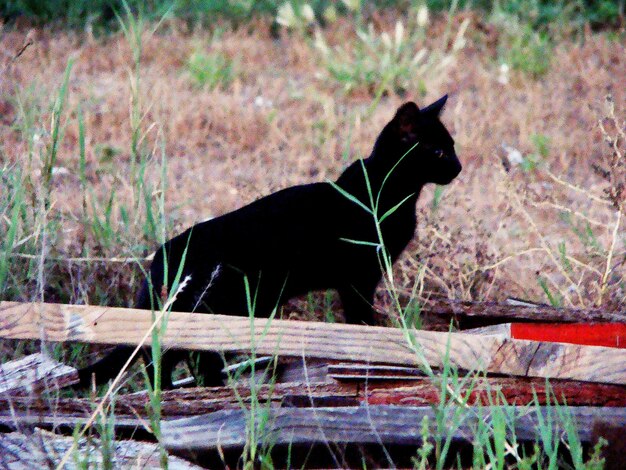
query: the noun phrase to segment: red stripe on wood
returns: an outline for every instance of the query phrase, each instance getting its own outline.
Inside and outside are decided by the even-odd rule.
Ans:
[[[626,348],[626,324],[621,323],[587,324],[565,324],[511,323],[511,337],[515,339],[522,339],[535,341],[568,343],[572,344],[621,348]]]

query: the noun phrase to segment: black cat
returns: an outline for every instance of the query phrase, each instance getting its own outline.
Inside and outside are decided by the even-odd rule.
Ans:
[[[369,158],[352,163],[334,183],[316,183],[288,188],[269,195],[235,211],[196,225],[167,242],[157,250],[150,271],[151,288],[145,283],[136,307],[144,309],[159,308],[164,282],[164,267],[167,262],[166,288],[171,288],[180,264],[184,262],[181,279],[189,275],[190,280],[173,305],[172,310],[241,315],[249,315],[244,282],[244,275],[255,299],[254,316],[265,317],[290,298],[315,290],[334,288],[339,292],[347,323],[374,324],[373,305],[375,289],[383,276],[377,247],[366,244],[356,244],[351,241],[380,242],[374,217],[366,208],[371,208],[371,197],[378,202],[377,214],[383,241],[389,255],[394,262],[413,237],[416,226],[415,203],[425,183],[448,184],[458,175],[462,168],[454,150],[454,141],[438,118],[447,100],[447,95],[422,110],[413,101],[402,105],[380,134]],[[93,372],[99,384],[117,374],[132,349],[119,346],[110,356],[80,371],[82,385],[87,385]],[[223,364],[217,353],[205,353],[204,357],[207,385],[221,382],[220,370]],[[163,388],[171,387],[171,369],[182,356],[171,351],[163,356]],[[348,193],[359,201],[365,208],[342,192]]]

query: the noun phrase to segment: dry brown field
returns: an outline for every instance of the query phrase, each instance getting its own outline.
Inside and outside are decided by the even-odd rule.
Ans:
[[[423,74],[421,90],[409,88],[403,96],[386,92],[377,101],[370,89],[359,86],[347,93],[328,76],[312,34],[283,31],[275,38],[266,19],[237,28],[221,25],[219,34],[173,21],[144,27],[137,97],[132,48],[122,31],[104,37],[46,29],[9,28],[0,31],[0,164],[3,169],[3,201],[10,201],[8,175],[20,172],[27,204],[13,247],[6,299],[61,301],[74,303],[131,305],[142,275],[135,262],[120,263],[119,258],[143,258],[157,246],[159,240],[144,229],[147,198],[156,207],[163,196],[166,238],[196,222],[228,212],[269,193],[291,185],[336,178],[350,161],[367,156],[379,131],[402,102],[411,99],[424,106],[448,92],[450,98],[442,119],[452,133],[464,168],[459,178],[440,192],[427,186],[417,204],[419,227],[415,238],[397,265],[397,280],[404,300],[438,298],[501,301],[509,297],[573,307],[597,306],[623,311],[626,304],[626,222],[624,218],[624,135],[611,148],[606,139],[623,132],[626,109],[626,43],[607,34],[585,31],[583,36],[557,41],[547,73],[537,77],[516,70],[502,71],[496,46],[500,32],[472,13],[451,19],[435,18],[422,45],[430,52],[448,48],[439,41],[448,26],[455,32],[468,19],[465,43],[442,72]],[[232,81],[216,88],[196,85],[186,64],[192,53],[219,54],[233,61]],[[46,178],[44,156],[50,150],[53,106],[69,59],[74,59],[61,125],[62,135],[51,174],[49,208],[41,200]],[[323,31],[329,45],[354,43],[350,20],[343,18]],[[141,183],[131,177],[140,171],[132,159],[132,112],[139,109],[138,144],[145,165]],[[398,14],[389,13],[373,18],[377,30],[393,34]],[[86,188],[80,177],[79,109],[84,123]],[[291,303],[284,312],[316,316],[316,306],[303,300]],[[109,205],[108,238],[94,233],[94,220],[105,217]],[[12,215],[6,203],[0,226],[6,231]],[[606,96],[611,94],[617,126],[611,121]],[[388,294],[380,291],[378,308],[384,313]],[[165,160],[166,188],[160,184]]]

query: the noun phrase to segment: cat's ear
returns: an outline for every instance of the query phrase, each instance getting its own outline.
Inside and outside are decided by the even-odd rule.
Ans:
[[[400,107],[397,111],[393,121],[394,126],[393,126],[397,136],[402,142],[410,142],[416,140],[418,123],[420,115],[420,111],[417,105],[413,102],[407,102]]]
[[[438,116],[442,113],[448,98],[447,94],[443,96],[443,97],[421,110],[421,114],[429,114]]]

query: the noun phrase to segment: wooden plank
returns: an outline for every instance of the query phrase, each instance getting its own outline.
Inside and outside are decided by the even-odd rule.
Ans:
[[[615,322],[620,323],[626,323],[626,312],[610,312],[600,309],[580,309],[560,308],[543,305],[527,305],[523,304],[511,305],[493,302],[477,302],[446,300],[430,300],[421,309],[422,314],[440,316],[447,318],[488,320],[502,322],[525,321],[552,322],[563,322],[574,323],[578,322],[597,323]]]
[[[460,392],[470,405],[507,404],[511,405],[554,404],[555,400],[562,404],[565,403],[570,406],[618,407],[626,407],[626,386],[556,380],[551,381],[547,384],[543,379],[499,378],[493,377],[469,382]],[[435,405],[440,404],[441,387],[429,380],[425,379],[400,386],[395,382],[386,383],[362,384],[359,390],[359,399],[370,404],[390,404],[412,406]]]
[[[357,364],[337,364],[328,366],[328,377],[340,381],[378,382],[381,381],[420,381],[424,379],[425,373],[419,369],[408,367],[377,365]]]
[[[15,470],[29,470],[37,468],[55,468],[61,461],[66,452],[72,447],[75,440],[71,437],[61,437],[45,431],[37,430],[32,434],[28,435],[17,433],[0,434],[0,468]],[[155,444],[132,441],[114,441],[111,445],[111,468],[161,468],[159,447]],[[90,462],[84,468],[108,468],[103,465],[103,449],[99,439],[82,439],[74,452],[74,458],[64,468],[83,468],[78,462]],[[168,456],[168,468],[174,470],[192,470],[201,468],[175,456]]]
[[[67,398],[57,397],[53,400],[29,396],[24,397],[0,397],[0,423],[11,428],[17,428],[21,425],[34,425],[52,427],[82,423],[93,413],[94,400],[90,398]],[[248,386],[238,384],[236,386],[193,388],[163,391],[161,399],[161,412],[163,417],[186,417],[226,409],[237,409],[249,403],[252,392]],[[343,403],[359,404],[356,387],[333,383],[313,384],[288,384],[262,385],[257,387],[255,393],[256,398],[263,403],[268,401],[277,406],[293,397],[300,399],[304,394],[307,398],[307,405],[316,400],[336,400]],[[122,429],[132,429],[142,427],[149,415],[150,398],[146,391],[130,394],[118,395],[115,400],[115,425]]]
[[[412,406],[435,405],[440,402],[441,388],[429,378],[421,377],[411,382],[383,381],[370,382],[364,377],[360,382],[355,379],[345,383],[282,383],[258,386],[255,393],[257,400],[263,403],[271,402],[273,407],[279,405],[296,407],[354,405],[361,403],[378,404],[391,404]],[[573,406],[591,406],[626,407],[626,386],[555,380],[548,384],[542,379],[492,377],[469,381],[461,391],[464,396],[470,392],[469,405],[501,403],[501,397],[509,404],[522,405],[535,403],[545,404],[549,393],[549,404],[555,400]],[[92,398],[66,398],[58,397],[52,400],[30,396],[0,398],[0,424],[14,428],[19,424],[23,424],[53,427],[81,423],[92,414],[94,404]],[[250,402],[251,391],[248,386],[237,384],[236,388],[231,386],[162,391],[161,408],[162,417],[179,418],[228,409],[238,409]],[[116,425],[122,429],[140,428],[148,416],[149,397],[146,391],[116,396],[115,405]]]
[[[309,407],[311,401],[319,399],[355,400],[362,403],[381,404],[405,404],[414,406],[440,403],[441,388],[429,378],[423,377],[418,380],[398,386],[397,381],[368,383],[364,380],[360,383],[290,383],[258,386],[254,395],[261,402],[270,401],[277,405],[296,398]],[[545,404],[547,391],[561,403],[566,402],[573,407],[582,405],[612,407],[626,407],[626,386],[555,380],[546,385],[546,380],[540,379],[501,377],[488,377],[469,382],[460,392],[465,394],[471,391],[470,405],[494,403],[496,393],[501,395],[510,404],[522,405],[533,403],[535,396],[540,404]],[[181,417],[240,407],[250,401],[250,388],[239,384],[236,388],[230,386],[163,390],[161,398],[161,414],[166,417]],[[57,398],[53,401],[28,397],[0,398],[0,420],[6,424],[11,418],[14,411],[35,417],[49,415],[82,417],[91,414],[94,401],[90,398]],[[137,417],[146,417],[150,399],[146,391],[123,395],[118,395],[115,400],[115,413],[118,418]]]
[[[11,430],[39,429],[56,430],[60,430],[67,433],[72,431],[78,427],[84,426],[89,420],[91,413],[84,412],[81,416],[76,416],[66,413],[54,411],[35,415],[28,412],[16,411],[10,415],[4,413],[0,413],[0,425]],[[133,435],[140,431],[145,431],[147,420],[128,416],[118,417],[116,412],[115,419],[111,422],[116,434],[125,433],[125,435]],[[178,416],[175,418],[183,418],[186,416]],[[150,431],[149,435],[153,435]]]
[[[349,444],[377,444],[420,445],[422,419],[427,416],[432,424],[435,414],[433,407],[413,407],[377,405],[356,407],[314,408],[292,408],[270,409],[269,415],[255,418],[257,423],[262,421],[265,425],[262,433],[259,429],[259,440],[279,445],[326,443]],[[245,429],[252,420],[246,410],[226,410],[205,415],[173,421],[161,421],[163,443],[168,450],[198,451],[215,449],[218,445],[223,448],[244,447],[249,436]],[[539,413],[544,420],[550,415],[553,419],[553,433],[562,432],[564,428],[555,408],[502,407],[498,410],[514,418],[515,433],[518,440],[536,440],[538,431],[537,426]],[[626,426],[626,408],[608,408],[579,407],[568,410],[575,423],[578,435],[582,442],[590,442],[593,425],[598,422],[609,423],[614,426]],[[492,413],[497,412],[493,407],[477,408],[451,409],[450,413],[458,413],[461,417],[459,426],[454,425],[451,416],[444,418],[455,439],[471,439],[472,431],[479,421],[489,420]]]
[[[368,326],[277,320],[254,319],[255,338],[252,338],[250,319],[228,316],[185,313],[169,314],[167,330],[161,341],[164,347],[232,352],[248,351],[254,343],[257,354],[266,355],[276,354],[297,357],[309,357],[358,362],[416,366],[425,362],[432,367],[441,367],[446,357],[450,364],[464,370],[480,370],[493,373],[521,376],[559,378],[605,383],[626,384],[626,351],[620,349],[507,339],[499,336],[483,336],[425,331],[410,331],[413,348],[409,344],[404,332],[398,329]],[[152,323],[151,312],[140,310],[55,304],[29,304],[2,302],[0,306],[0,337],[18,339],[31,339],[42,338],[51,341],[77,341],[107,344],[136,344],[144,338]]]
[[[321,383],[330,381],[327,375],[328,367],[331,361],[326,360],[322,358],[306,358],[306,362],[301,358],[280,358],[277,379],[278,382],[312,383]]]
[[[510,327],[511,323],[500,323],[500,324],[461,330],[465,334],[479,335],[496,336],[500,336],[511,339]]]
[[[57,362],[45,355],[39,353],[34,354],[0,365],[0,395],[4,394],[19,395],[29,394],[39,392],[43,390],[50,390],[62,388],[79,382],[78,374],[76,369]]]

